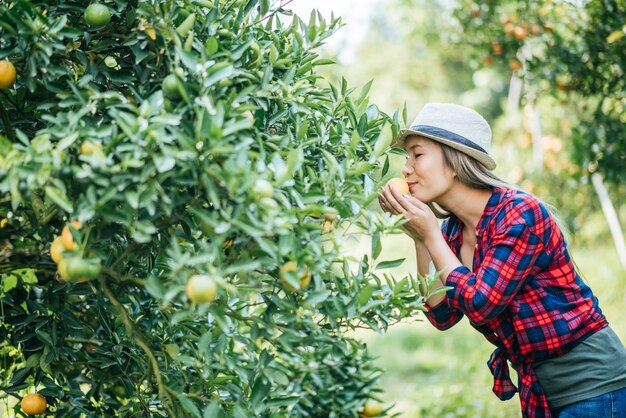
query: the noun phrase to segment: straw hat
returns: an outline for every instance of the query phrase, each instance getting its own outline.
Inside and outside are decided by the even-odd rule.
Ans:
[[[406,136],[415,135],[434,140],[458,150],[474,158],[484,165],[487,169],[492,170],[496,167],[496,163],[489,154],[491,148],[492,132],[488,123],[478,112],[466,107],[448,103],[428,103],[421,110],[409,128],[400,130],[399,135],[391,146],[397,148],[404,148]]]

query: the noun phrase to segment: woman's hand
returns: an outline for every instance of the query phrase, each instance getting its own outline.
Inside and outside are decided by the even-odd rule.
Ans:
[[[404,232],[414,240],[424,242],[436,234],[440,234],[440,229],[436,217],[428,205],[409,195],[403,195],[389,185],[390,190],[385,186],[379,198],[379,203],[384,211],[396,215],[403,215],[408,221],[401,226]]]

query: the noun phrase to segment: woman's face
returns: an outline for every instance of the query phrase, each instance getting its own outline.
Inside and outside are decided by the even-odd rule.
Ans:
[[[440,200],[439,198],[449,191],[453,185],[456,176],[452,169],[445,162],[442,148],[437,142],[424,137],[410,136],[405,141],[405,149],[408,153],[408,157],[402,172],[409,186],[410,194],[414,197],[422,201],[427,203]]]

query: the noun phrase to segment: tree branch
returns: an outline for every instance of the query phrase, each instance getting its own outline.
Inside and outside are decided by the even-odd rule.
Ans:
[[[157,383],[159,396],[170,417],[176,416],[170,404],[172,400],[168,391],[169,388],[164,384],[157,360],[149,345],[141,334],[141,330],[139,330],[131,319],[126,309],[117,299],[108,287],[106,281],[101,274],[98,279],[105,295],[106,295],[119,312],[128,334],[131,339],[144,351],[148,358]]]
[[[2,121],[6,135],[11,142],[16,142],[16,137],[8,114],[1,99],[0,101],[0,118]]]

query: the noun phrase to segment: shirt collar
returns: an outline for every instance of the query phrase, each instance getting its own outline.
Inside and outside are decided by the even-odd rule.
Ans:
[[[478,222],[476,230],[476,236],[478,237],[482,236],[483,231],[487,228],[495,214],[497,213],[501,203],[506,196],[509,189],[498,187],[494,187],[492,190],[492,194],[489,199]],[[455,214],[451,214],[449,220],[453,224],[449,238],[449,241],[456,243],[460,242],[462,231],[462,223]]]

